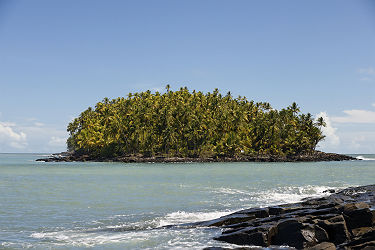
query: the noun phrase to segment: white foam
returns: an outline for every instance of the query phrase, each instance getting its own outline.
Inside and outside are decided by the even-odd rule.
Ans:
[[[63,230],[61,231],[53,232],[35,233],[31,234],[31,237],[39,239],[50,240],[56,245],[67,245],[78,246],[91,247],[96,245],[100,245],[108,243],[117,243],[132,240],[132,241],[144,239],[148,237],[147,231],[136,231],[129,233],[108,233],[104,232],[92,233],[83,232],[78,230]]]
[[[42,245],[44,241],[56,246],[88,247],[99,246],[105,244],[121,244],[124,248],[161,249],[200,249],[211,244],[207,242],[215,236],[216,231],[210,231],[198,228],[181,228],[177,230],[163,228],[163,226],[181,224],[215,219],[235,211],[225,210],[227,211],[202,211],[198,212],[178,211],[172,212],[162,216],[153,216],[149,217],[145,214],[149,219],[141,220],[134,222],[125,222],[129,216],[131,220],[132,215],[115,215],[109,218],[113,224],[109,225],[105,223],[94,221],[94,228],[81,228],[61,230],[57,230],[53,232],[35,232],[29,236],[40,240]],[[333,187],[313,185],[308,185],[304,186],[296,186],[278,187],[264,191],[260,191],[230,188],[225,187],[210,189],[215,193],[233,196],[233,200],[241,201],[242,205],[237,210],[244,208],[275,205],[277,204],[298,202],[302,199],[308,197],[319,197],[329,194],[322,192],[328,189],[336,189],[339,187]],[[217,245],[217,241],[212,243]]]
[[[239,200],[242,204],[243,209],[244,208],[261,206],[262,207],[284,203],[293,203],[301,201],[302,199],[311,197],[312,198],[324,196],[330,194],[322,192],[328,189],[336,189],[340,187],[333,187],[313,185],[307,185],[305,186],[292,186],[280,187],[262,191],[247,190],[230,188],[225,187],[219,188],[213,188],[210,192],[221,194],[233,196],[233,201],[234,199],[237,206]]]
[[[375,158],[371,158],[365,157],[361,155],[356,157],[356,158],[360,160],[369,161],[374,161],[375,159]]]
[[[215,219],[225,215],[229,214],[234,211],[225,211],[203,212],[192,212],[178,211],[176,212],[170,213],[160,219],[159,222],[158,226],[160,227],[168,225],[182,224],[187,223],[202,221]]]
[[[276,205],[283,203],[295,203],[300,201],[305,198],[313,198],[322,197],[330,194],[322,192],[328,189],[332,189],[332,187],[324,186],[318,186],[308,185],[306,186],[300,186],[282,187],[262,192],[254,199],[263,204],[262,206]]]
[[[213,192],[217,193],[234,194],[247,194],[250,192],[243,190],[236,189],[230,188],[217,188],[219,189],[214,189]]]
[[[175,231],[170,229],[164,229],[163,226],[201,221],[215,219],[233,212],[233,211],[196,212],[176,211],[161,217],[157,217],[149,220],[129,223],[122,223],[105,227],[101,226],[90,229],[82,229],[62,230],[50,232],[36,232],[31,234],[30,237],[51,243],[56,246],[69,245],[75,247],[91,247],[104,244],[112,244],[120,243],[128,245],[138,245],[148,241],[155,242],[159,241],[159,238],[169,238],[174,239],[178,236],[184,235],[180,240],[185,240],[185,243],[179,242],[181,243],[174,242],[174,244],[187,247],[185,244],[197,244],[199,243],[192,239],[187,240],[187,235],[193,235],[194,229],[180,229]],[[116,232],[116,230],[112,231],[111,229],[125,229]],[[159,244],[170,244],[166,242],[159,242]],[[186,230],[193,230],[188,234]],[[122,217],[122,215],[116,215],[116,217]],[[149,230],[157,228],[157,230]]]

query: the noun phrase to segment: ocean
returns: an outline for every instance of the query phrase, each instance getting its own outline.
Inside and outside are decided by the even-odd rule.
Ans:
[[[234,245],[215,241],[211,239],[222,232],[218,228],[162,228],[164,226],[213,219],[241,209],[293,202],[297,202],[306,197],[316,197],[326,195],[323,191],[329,189],[339,189],[348,187],[375,183],[375,155],[354,155],[362,161],[291,163],[111,163],[82,162],[58,163],[35,162],[35,159],[46,156],[39,154],[0,154],[0,248],[69,249],[95,248],[100,249],[201,249],[208,246],[217,246],[230,247]]]

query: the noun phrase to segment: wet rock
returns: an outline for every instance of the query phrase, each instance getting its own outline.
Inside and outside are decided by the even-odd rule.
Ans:
[[[308,199],[298,203],[273,206],[266,208],[255,208],[243,210],[223,217],[215,220],[196,223],[193,226],[218,226],[224,229],[221,235],[215,238],[217,240],[239,245],[246,245],[262,247],[266,247],[269,249],[279,249],[285,246],[298,249],[365,249],[374,249],[375,237],[375,227],[374,223],[375,219],[375,197],[375,185],[350,188],[335,192],[329,196],[315,199]]]
[[[230,216],[226,217],[225,216],[215,220],[210,221],[206,223],[203,223],[200,225],[205,226],[222,226],[236,224],[243,222],[245,222],[256,218],[255,215],[250,214],[250,215],[238,213],[239,214],[234,214]]]
[[[333,189],[328,189],[324,191],[322,192],[324,193],[335,193],[335,190]]]
[[[279,223],[276,228],[278,232],[271,239],[271,244],[276,245],[286,245],[300,249],[304,247],[315,245],[318,241],[315,234],[315,228],[310,225],[305,225],[299,221],[295,219],[289,219]]]
[[[249,234],[244,232],[236,232],[231,234],[227,234],[214,238],[217,240],[239,245],[247,245],[262,246],[264,247],[268,245],[266,237],[264,233],[260,232],[254,232]]]

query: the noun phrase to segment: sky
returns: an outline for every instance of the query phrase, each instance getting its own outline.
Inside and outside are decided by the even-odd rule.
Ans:
[[[0,152],[60,152],[66,150],[67,124],[89,106],[93,106],[105,97],[113,98],[144,90],[163,91],[168,83],[175,90],[185,86],[192,90],[207,92],[217,88],[224,94],[229,90],[235,96],[246,96],[249,100],[269,102],[273,108],[281,109],[296,101],[302,112],[324,117],[328,125],[323,131],[327,138],[317,146],[321,151],[342,153],[375,153],[375,2],[370,0],[322,0],[306,1],[248,0],[224,1],[216,0],[156,1],[146,0],[122,1],[69,0],[63,1],[35,0],[31,1],[12,0],[0,0]]]

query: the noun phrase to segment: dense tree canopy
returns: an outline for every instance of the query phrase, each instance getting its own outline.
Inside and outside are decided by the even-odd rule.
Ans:
[[[79,154],[87,154],[97,157],[111,157],[138,154],[145,156],[153,156],[157,155],[187,157],[218,157],[225,156],[234,157],[244,155],[274,155],[283,156],[296,155],[313,151],[319,141],[324,138],[321,131],[321,127],[326,125],[321,117],[315,121],[311,114],[301,114],[296,103],[279,111],[271,108],[270,103],[256,103],[249,101],[244,97],[233,98],[230,92],[223,96],[216,88],[212,93],[190,92],[186,87],[174,92],[167,85],[167,91],[163,93],[148,91],[134,94],[130,93],[127,98],[119,98],[111,100],[107,98],[96,104],[95,108],[88,108],[69,124],[67,129],[70,134],[67,142],[69,150]]]

